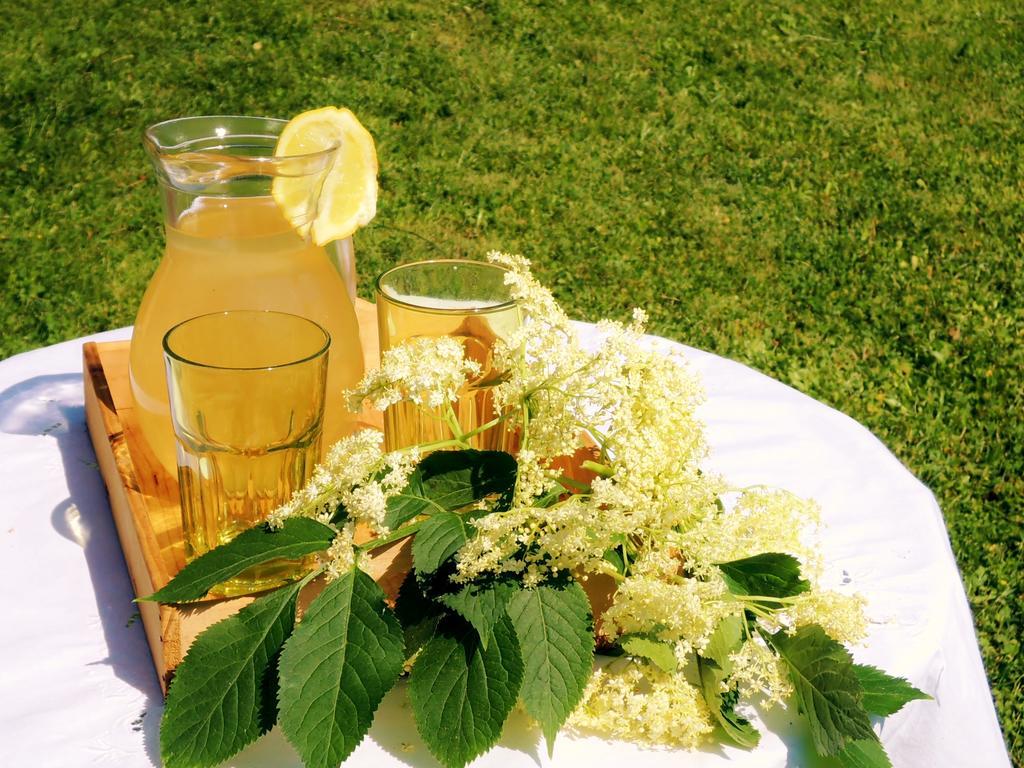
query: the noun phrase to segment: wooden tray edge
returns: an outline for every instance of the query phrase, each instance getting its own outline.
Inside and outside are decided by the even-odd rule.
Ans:
[[[151,594],[159,586],[153,583],[161,579],[165,584],[169,579],[162,562],[151,554],[157,551],[155,535],[144,514],[138,514],[136,510],[145,510],[145,502],[141,495],[131,489],[139,487],[125,440],[123,427],[112,400],[96,342],[86,342],[83,346],[83,372],[86,421],[91,440],[105,485],[124,558],[137,596]],[[166,693],[170,675],[181,659],[180,614],[174,607],[145,602],[137,604],[162,690]],[[141,544],[142,536],[151,542],[148,549]]]

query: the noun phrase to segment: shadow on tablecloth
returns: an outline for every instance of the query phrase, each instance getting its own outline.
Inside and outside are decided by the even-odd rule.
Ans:
[[[61,457],[69,495],[52,510],[50,522],[57,533],[82,548],[96,598],[97,611],[108,651],[107,657],[91,663],[109,665],[117,677],[146,695],[146,707],[128,727],[143,731],[148,756],[155,765],[159,765],[158,731],[162,697],[143,629],[132,601],[134,594],[110,511],[109,503],[86,426],[81,374],[52,374],[29,378],[0,392],[0,431],[12,434],[46,436],[56,441]]]

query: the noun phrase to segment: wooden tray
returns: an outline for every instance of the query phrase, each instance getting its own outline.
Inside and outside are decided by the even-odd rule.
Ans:
[[[128,382],[129,341],[102,343],[89,342],[83,345],[85,404],[88,428],[107,490],[117,531],[136,595],[145,596],[162,587],[185,565],[177,479],[168,475],[141,438]],[[185,607],[168,606],[147,602],[137,603],[163,692],[193,639],[209,625],[231,614],[253,600],[251,596],[231,599],[206,601]],[[393,597],[410,566],[408,541],[378,550],[368,568],[388,594]],[[359,299],[356,308],[366,369],[377,367],[379,356],[375,306]],[[315,581],[300,595],[300,610],[323,586]],[[380,427],[380,414],[363,413],[363,424]]]

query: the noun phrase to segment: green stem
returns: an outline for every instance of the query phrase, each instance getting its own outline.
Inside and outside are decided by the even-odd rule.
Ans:
[[[465,444],[465,437],[453,408],[450,400],[446,404],[446,410],[444,416],[445,421],[455,438]]]
[[[597,441],[598,445],[603,449],[604,444],[608,441],[608,436],[598,429],[591,423],[586,423],[581,421],[577,421],[576,424],[580,429],[589,432],[593,438]]]
[[[582,463],[581,468],[589,470],[602,477],[610,477],[614,475],[614,470],[606,465],[589,460],[587,460]]]
[[[739,601],[744,603],[751,602],[768,602],[777,603],[781,605],[793,604],[799,598],[795,597],[778,597],[754,595],[743,595],[741,596],[736,596]]]
[[[416,448],[422,453],[427,453],[436,450],[452,447],[464,447],[464,445],[459,439],[448,438],[430,443],[419,444],[402,449],[398,449],[407,452],[411,452],[412,448]]]
[[[418,521],[401,527],[385,536],[372,539],[357,547],[359,553],[366,553],[400,540],[416,533],[422,525],[424,521]]]
[[[560,484],[567,490],[575,491],[586,494],[590,494],[592,490],[590,485],[575,480],[565,475],[561,475],[557,481]]]
[[[309,582],[322,575],[326,569],[324,566],[320,566],[305,574],[302,578],[300,589],[305,587]]]

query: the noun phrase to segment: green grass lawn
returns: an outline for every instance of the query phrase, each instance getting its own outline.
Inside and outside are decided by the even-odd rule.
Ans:
[[[471,250],[496,247],[526,253],[574,316],[624,318],[633,304],[649,308],[654,332],[745,362],[843,411],[870,427],[939,497],[972,605],[1001,722],[1015,760],[1024,761],[1024,665],[1021,661],[1024,496],[1024,12],[1018,3],[950,0],[848,4],[815,2],[603,3],[552,2],[525,9],[515,2],[317,4],[315,13],[288,2],[58,2],[30,11],[14,0],[0,0],[0,330],[0,356],[129,323],[161,250],[159,200],[139,139],[144,126],[163,118],[200,113],[289,115],[325,104],[349,105],[378,139],[382,184],[378,222]],[[357,240],[364,277],[391,260],[379,226]]]

